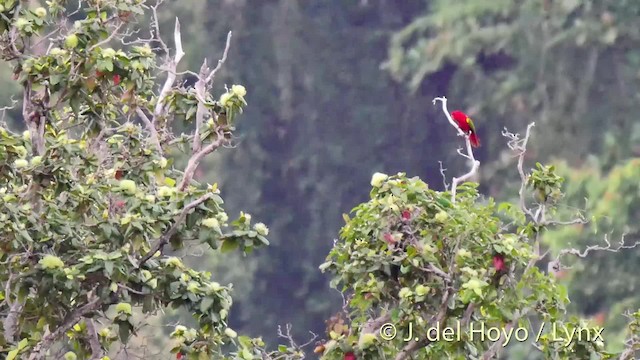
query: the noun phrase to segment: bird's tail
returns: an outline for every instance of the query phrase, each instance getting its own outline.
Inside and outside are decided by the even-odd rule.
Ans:
[[[471,133],[469,137],[469,139],[471,143],[472,146],[477,148],[478,147],[480,146],[480,141],[476,133]]]

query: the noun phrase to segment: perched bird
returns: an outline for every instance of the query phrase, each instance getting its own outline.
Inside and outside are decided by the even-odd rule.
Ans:
[[[458,110],[454,110],[451,114],[453,118],[461,130],[465,133],[469,135],[469,139],[472,146],[476,148],[480,146],[480,142],[476,132],[474,124],[471,118],[467,116],[464,112]]]
[[[494,286],[498,286],[502,277],[508,273],[508,268],[507,270],[505,255],[500,253],[495,253],[492,258],[493,266],[495,270],[495,274],[492,282]]]

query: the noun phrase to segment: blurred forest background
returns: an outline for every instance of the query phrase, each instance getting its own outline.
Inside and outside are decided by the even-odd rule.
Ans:
[[[483,146],[479,149],[481,193],[506,201],[517,196],[518,175],[501,130],[523,132],[529,122],[536,122],[528,156],[529,168],[537,161],[556,163],[567,180],[566,217],[584,209],[591,223],[548,232],[545,243],[553,252],[566,245],[581,247],[602,242],[605,235],[614,243],[622,236],[636,240],[640,231],[640,121],[640,0],[253,0],[168,0],[159,8],[166,39],[170,39],[176,15],[181,20],[186,55],[182,68],[198,69],[203,56],[214,62],[221,56],[227,31],[233,30],[231,51],[217,85],[245,84],[249,106],[240,123],[236,148],[223,151],[199,175],[220,184],[231,214],[249,208],[255,217],[269,226],[272,245],[244,258],[193,253],[190,261],[210,270],[219,281],[235,285],[231,327],[275,344],[277,326],[291,323],[297,339],[307,339],[309,330],[322,334],[325,319],[342,308],[340,293],[329,289],[329,279],[318,270],[343,223],[342,214],[368,198],[368,183],[374,171],[419,176],[436,189],[443,189],[439,160],[444,164],[448,178],[459,174],[465,162],[454,152],[462,143],[431,99],[446,95],[451,109],[464,109],[475,121]],[[573,312],[605,324],[605,341],[616,350],[622,346],[623,311],[640,307],[639,249],[619,254],[600,252],[562,274],[569,287]],[[9,68],[0,68],[0,96],[5,103],[16,91]],[[187,314],[168,314],[164,321],[189,321]],[[15,125],[20,112],[11,113]]]

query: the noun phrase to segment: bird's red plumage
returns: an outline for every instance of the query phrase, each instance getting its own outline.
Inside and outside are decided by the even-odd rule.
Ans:
[[[503,255],[501,254],[495,254],[493,258],[493,264],[496,271],[499,272],[505,270],[505,260]]]
[[[458,110],[451,111],[452,118],[464,133],[469,134],[469,138],[472,146],[476,147],[480,147],[480,142],[478,137],[474,130],[471,127],[468,121],[469,117],[463,112]]]
[[[354,353],[352,352],[346,352],[344,356],[344,360],[356,360],[356,357]]]

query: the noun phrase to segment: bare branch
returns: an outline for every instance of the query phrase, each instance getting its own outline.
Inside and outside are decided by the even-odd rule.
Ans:
[[[311,332],[312,338],[304,344],[299,345],[295,342],[291,333],[292,325],[287,323],[285,327],[286,329],[286,333],[282,333],[282,327],[279,325],[277,330],[278,336],[284,339],[288,340],[290,347],[298,351],[302,351],[302,347],[303,348],[309,345],[318,337],[315,333]]]
[[[530,123],[527,128],[524,139],[520,139],[518,134],[511,133],[505,128],[501,134],[509,139],[508,146],[509,148],[517,153],[518,159],[517,167],[521,180],[521,186],[519,192],[520,209],[533,219],[535,219],[535,217],[529,208],[527,208],[525,198],[525,191],[528,180],[528,175],[524,171],[524,159],[526,152],[527,146],[530,136],[531,128],[535,126],[535,123]]]
[[[446,273],[432,264],[429,264],[425,267],[420,269],[426,272],[432,273],[440,277],[446,281],[447,282],[451,282],[451,278],[449,274]]]
[[[625,235],[623,234],[617,248],[612,248],[607,236],[605,234],[604,241],[606,246],[595,245],[589,246],[582,252],[576,249],[564,249],[560,251],[556,259],[559,260],[561,256],[568,255],[574,255],[580,258],[585,258],[590,252],[595,251],[599,251],[618,252],[623,249],[632,249],[637,247],[640,245],[640,241],[637,241],[629,245],[625,245]]]
[[[157,120],[162,114],[164,107],[164,102],[175,82],[176,78],[176,70],[180,61],[185,54],[182,47],[180,24],[178,18],[176,18],[174,33],[174,39],[176,47],[176,53],[173,59],[169,59],[166,65],[167,69],[167,78],[159,94],[155,108],[152,124],[156,124]],[[168,55],[168,49],[161,39],[158,41],[160,41]],[[154,21],[157,27],[157,16],[154,9],[154,15],[155,19]],[[158,40],[159,38],[159,30],[155,30],[158,32]]]
[[[442,176],[443,180],[444,189],[446,192],[449,188],[449,185],[446,180],[446,178],[445,171],[448,169],[443,168],[443,164],[442,161],[439,161],[440,172]]]
[[[166,55],[169,56],[170,51],[168,47],[162,38],[160,34],[159,23],[157,12],[157,8],[163,3],[163,0],[158,0],[155,5],[150,7],[152,11],[152,18],[151,25],[152,29],[151,34],[152,36],[161,46]],[[176,41],[176,48],[177,52],[176,55],[182,51],[181,42]],[[179,36],[179,27],[177,17],[176,19],[176,28]],[[175,38],[175,31],[174,36]]]
[[[189,212],[196,207],[212,197],[211,192],[197,199],[186,205],[176,219],[174,223],[165,234],[163,234],[150,251],[142,257],[138,264],[138,269],[145,263],[157,252],[162,250],[164,246],[168,243],[171,238],[177,231]]]
[[[465,138],[467,154],[464,154],[459,151],[457,152],[472,162],[470,170],[465,174],[459,177],[454,177],[452,180],[451,192],[452,194],[452,203],[455,204],[456,194],[458,184],[468,180],[477,173],[480,165],[479,161],[475,159],[473,152],[469,135],[464,133],[462,130],[455,122],[452,118],[447,108],[447,101],[446,97],[438,97],[433,99],[434,106],[438,100],[442,103],[442,109],[451,125],[457,129],[459,135]]]
[[[155,146],[160,154],[161,156],[163,153],[162,147],[160,143],[158,133],[156,127],[140,107],[136,107],[136,112],[143,121],[147,127],[150,133],[152,142]]]
[[[196,127],[193,140],[192,151],[194,155],[201,151],[202,144],[202,140],[200,136],[205,119],[205,117],[209,112],[205,106],[206,96],[207,89],[211,86],[211,83],[215,75],[220,69],[226,60],[227,58],[230,47],[232,32],[230,31],[227,36],[225,47],[222,57],[218,62],[217,66],[212,71],[208,68],[206,58],[203,62],[198,75],[198,80],[195,85],[196,97],[198,101],[196,113]]]
[[[230,48],[230,44],[232,35],[232,33],[230,30],[227,36],[226,43],[222,58],[219,60],[217,65],[209,75],[206,79],[206,83],[209,85],[214,78],[217,72],[219,71],[226,60]]]
[[[195,154],[189,159],[187,166],[184,172],[183,177],[178,187],[179,190],[182,191],[186,188],[192,179],[194,174],[203,158],[221,146],[227,141],[223,134],[219,133],[217,139]]]
[[[111,41],[117,36],[120,34],[119,31],[122,27],[124,24],[124,22],[119,22],[115,29],[114,29],[108,37],[92,46],[88,49],[88,53],[95,49],[109,43]]]

